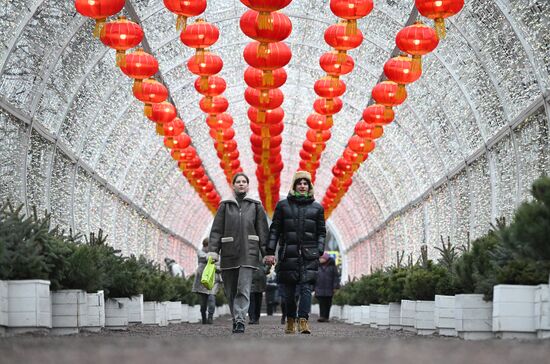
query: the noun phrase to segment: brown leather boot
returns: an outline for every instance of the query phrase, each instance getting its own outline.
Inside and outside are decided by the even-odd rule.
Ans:
[[[299,332],[302,334],[310,334],[311,332],[308,325],[308,320],[304,318],[299,318]]]
[[[285,334],[294,334],[296,331],[296,325],[295,318],[293,318],[287,317],[286,327],[285,332]]]

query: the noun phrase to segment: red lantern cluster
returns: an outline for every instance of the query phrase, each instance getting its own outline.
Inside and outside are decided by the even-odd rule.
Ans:
[[[98,38],[99,37],[107,17],[112,16],[121,11],[125,4],[125,0],[96,0],[92,1],[86,0],[75,0],[75,9],[82,15],[94,19],[96,23],[93,33],[94,37]]]
[[[220,95],[226,90],[226,81],[217,75],[223,69],[223,60],[217,55],[210,52],[206,48],[212,46],[219,38],[219,31],[217,27],[199,18],[194,24],[188,26],[180,35],[180,39],[185,45],[196,49],[196,54],[188,60],[187,65],[190,72],[198,76],[194,84],[196,91],[203,96],[199,104],[201,110],[207,114],[206,123],[210,129],[210,135],[214,141],[215,148],[228,183],[231,183],[235,173],[242,171],[240,164],[238,151],[236,151],[235,132],[232,127],[233,119],[226,111],[229,105],[227,99]],[[225,146],[229,145],[229,149]]]
[[[292,0],[240,0],[250,9],[240,17],[240,27],[244,34],[254,40],[246,46],[243,55],[245,60],[249,66],[245,72],[244,77],[245,81],[249,87],[245,90],[245,99],[250,106],[248,113],[252,134],[250,139],[254,160],[257,165],[256,173],[260,197],[268,214],[271,215],[279,198],[280,176],[283,166],[281,151],[284,112],[281,106],[285,97],[279,88],[286,82],[287,76],[283,67],[287,65],[291,58],[291,52],[288,46],[283,42],[290,34],[292,30],[292,25],[289,18],[285,14],[276,12],[289,4]]]
[[[464,7],[464,0],[415,0],[416,7],[421,15],[434,20],[437,34],[439,38],[445,38],[446,32],[444,21],[444,19],[457,14]]]
[[[324,36],[325,40],[333,49],[321,56],[319,62],[322,69],[326,72],[326,76],[316,81],[314,85],[314,91],[319,97],[313,105],[315,111],[306,119],[309,129],[306,133],[306,140],[300,153],[301,159],[299,168],[310,172],[314,181],[317,169],[320,165],[321,154],[331,136],[330,130],[333,124],[333,116],[342,109],[343,103],[340,97],[346,92],[346,84],[339,78],[349,73],[353,70],[355,63],[352,57],[346,52],[357,47],[363,42],[363,35],[357,27],[357,19],[364,17],[372,11],[373,5],[373,0],[331,0],[330,5],[332,12],[341,19],[338,23],[330,26],[325,30]]]
[[[144,34],[142,29],[138,24],[128,20],[124,17],[120,16],[117,20],[108,23],[104,25],[100,33],[100,40],[107,46],[116,50],[116,62],[117,66],[125,65],[125,52],[130,49],[136,47],[142,41]]]
[[[205,11],[207,5],[206,0],[195,0],[191,1],[187,0],[164,0],[164,4],[167,9],[171,12],[177,15],[176,29],[185,31],[187,24],[187,18],[197,16],[201,14]]]

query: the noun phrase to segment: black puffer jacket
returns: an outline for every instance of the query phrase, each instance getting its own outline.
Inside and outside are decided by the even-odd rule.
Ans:
[[[278,202],[273,217],[266,251],[268,255],[273,255],[279,241],[278,262],[276,268],[279,283],[315,283],[319,262],[319,256],[323,254],[326,232],[323,207],[312,198],[298,198],[289,193],[287,199]]]

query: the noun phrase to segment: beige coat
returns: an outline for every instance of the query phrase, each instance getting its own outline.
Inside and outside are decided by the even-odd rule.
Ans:
[[[268,237],[268,226],[266,214],[260,202],[245,196],[240,206],[236,200],[225,200],[221,202],[213,222],[208,245],[209,252],[213,252],[220,255],[220,266],[222,270],[247,266],[257,268],[259,264],[260,257],[265,255],[265,248]]]

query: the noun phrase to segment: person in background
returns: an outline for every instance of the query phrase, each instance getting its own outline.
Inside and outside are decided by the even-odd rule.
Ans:
[[[329,254],[325,253],[319,258],[320,265],[315,286],[315,295],[319,303],[319,308],[320,310],[318,322],[328,322],[332,303],[332,299],[335,292],[339,287],[340,278],[339,273],[334,260]]]
[[[276,275],[274,269],[271,269],[267,275],[266,286],[266,311],[268,316],[272,316],[277,310],[277,306],[279,302],[278,286],[276,280]]]
[[[309,315],[311,308],[311,296],[316,277],[319,264],[319,258],[324,252],[326,232],[323,206],[315,201],[313,195],[313,187],[310,173],[306,171],[297,171],[294,176],[291,189],[287,198],[277,203],[270,228],[268,243],[266,249],[267,255],[264,259],[267,264],[273,264],[275,260],[275,252],[278,244],[280,244],[276,269],[280,283],[284,284],[286,300],[287,322],[285,333],[291,334],[296,332],[296,319],[298,319],[298,329],[301,334],[311,334],[308,324]],[[299,291],[299,304],[298,311],[295,295]]]
[[[258,269],[261,256],[265,256],[265,247],[268,236],[268,226],[266,214],[260,202],[246,196],[249,186],[249,178],[243,173],[236,173],[232,180],[235,198],[221,201],[211,228],[208,247],[208,255],[216,261],[220,260],[221,273],[224,286],[224,291],[228,300],[233,322],[233,333],[245,333],[245,318],[248,311],[250,300],[250,290],[253,272]]]
[[[250,325],[255,324],[259,324],[259,318],[260,320],[262,301],[263,293],[266,289],[266,275],[268,272],[268,268],[264,263],[260,262],[259,269],[253,272],[252,282],[250,292],[250,303],[248,312]]]
[[[164,260],[167,266],[169,272],[171,276],[185,278],[185,276],[183,268],[173,259],[166,257]]]
[[[200,298],[200,309],[202,321],[202,324],[213,324],[213,318],[216,306],[215,303],[215,296],[219,289],[219,274],[216,274],[215,284],[211,290],[208,290],[201,282],[202,274],[207,264],[208,239],[204,239],[202,243],[202,248],[197,251],[198,264],[192,289],[192,292],[197,293]],[[216,262],[216,270],[219,271],[219,264]]]

